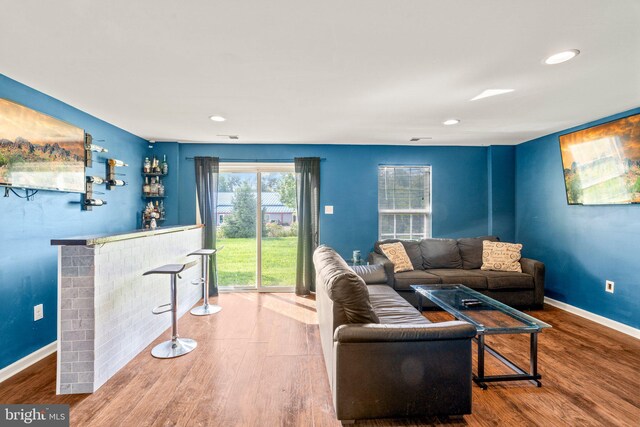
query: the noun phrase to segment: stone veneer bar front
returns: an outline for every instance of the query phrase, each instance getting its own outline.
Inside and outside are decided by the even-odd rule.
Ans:
[[[202,226],[192,225],[144,230],[105,236],[92,236],[52,240],[52,245],[59,245],[58,282],[58,335],[57,394],[92,393],[172,325],[169,313],[154,316],[151,311],[156,306],[170,302],[170,281],[167,275],[142,276],[144,272],[166,264],[197,262],[194,266],[182,272],[178,281],[178,316],[184,315],[202,296],[201,287],[190,285],[191,280],[201,276],[200,257],[187,257],[188,253],[202,248]]]

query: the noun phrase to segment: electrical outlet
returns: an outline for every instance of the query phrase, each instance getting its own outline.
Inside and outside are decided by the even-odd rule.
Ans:
[[[334,212],[334,207],[331,205],[325,205],[325,214],[333,214]]]
[[[614,287],[615,283],[613,281],[607,280],[606,280],[605,284],[605,288],[606,292],[613,293],[614,293]]]
[[[39,304],[35,306],[34,307],[34,321],[36,321],[41,319],[44,317],[43,312],[43,304]]]

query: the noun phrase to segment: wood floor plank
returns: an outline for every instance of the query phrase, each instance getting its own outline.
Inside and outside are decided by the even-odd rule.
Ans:
[[[266,294],[236,293],[222,295],[214,300],[224,308],[219,314],[202,317],[186,315],[180,319],[180,334],[198,340],[198,346],[193,353],[173,360],[158,360],[150,356],[148,347],[94,394],[55,396],[55,353],[0,384],[0,403],[65,403],[71,405],[71,426],[151,425],[156,426],[295,426],[337,427],[341,424],[336,420],[320,344],[314,298],[297,297],[291,294]],[[488,391],[473,386],[473,413],[460,419],[439,418],[380,420],[361,420],[355,426],[420,426],[429,425],[468,426],[639,426],[640,415],[640,341],[553,307],[546,306],[544,310],[527,312],[554,326],[539,335],[539,369],[543,376],[541,388],[522,382],[490,384]],[[528,366],[528,340],[526,336],[501,335],[487,338],[491,345],[521,365]],[[488,374],[509,373],[507,368],[490,355],[486,360]],[[423,314],[433,321],[451,320],[450,314],[429,310]],[[168,336],[167,332],[153,344]]]

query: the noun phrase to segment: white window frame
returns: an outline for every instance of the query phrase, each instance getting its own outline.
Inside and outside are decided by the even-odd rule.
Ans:
[[[397,239],[397,234],[396,223],[397,215],[408,215],[423,214],[423,228],[424,232],[421,236],[410,234],[410,239],[415,239],[415,237],[424,238],[428,238],[432,236],[432,195],[433,191],[432,182],[432,177],[433,171],[431,165],[378,165],[378,179],[380,179],[380,169],[405,169],[418,168],[428,170],[429,174],[428,186],[429,191],[426,190],[424,195],[427,202],[424,209],[380,209],[380,200],[381,194],[378,193],[378,240],[393,239]],[[394,227],[392,237],[387,232],[383,238],[382,229],[382,215],[387,215],[391,214],[394,215]],[[413,216],[410,216],[410,223],[409,230],[413,231]],[[379,190],[379,181],[378,183],[378,192]]]

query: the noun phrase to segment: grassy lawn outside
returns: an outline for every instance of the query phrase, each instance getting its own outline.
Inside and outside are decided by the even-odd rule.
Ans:
[[[225,246],[217,255],[218,275],[219,287],[230,286],[256,286],[256,238],[218,238],[216,247]],[[297,246],[297,237],[288,237],[270,238],[264,237],[262,241],[262,286],[293,286],[295,282],[295,277]]]

